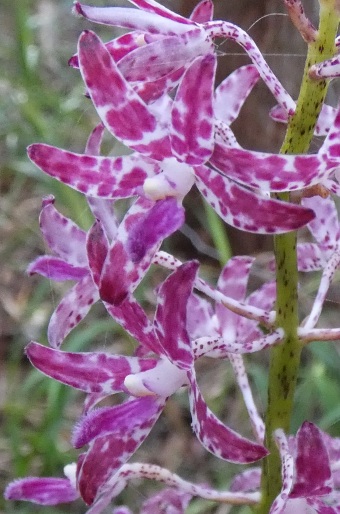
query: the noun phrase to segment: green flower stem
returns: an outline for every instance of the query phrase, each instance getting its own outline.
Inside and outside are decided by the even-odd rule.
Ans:
[[[286,433],[290,433],[290,425],[296,382],[300,363],[301,347],[297,335],[297,329],[299,324],[298,311],[298,280],[296,243],[297,237],[296,232],[292,232],[274,237],[274,244],[277,274],[276,325],[283,328],[285,332],[285,340],[281,345],[271,349],[268,394],[268,403],[266,417],[266,433],[265,442],[270,454],[263,462],[262,470],[261,501],[256,510],[257,514],[267,514],[275,498],[281,490],[281,460],[272,433],[278,428],[282,428]],[[307,152],[313,135],[314,128],[326,94],[328,82],[324,80],[316,81],[309,78],[308,71],[312,65],[329,58],[334,55],[335,51],[334,41],[337,33],[339,18],[336,8],[336,0],[320,0],[320,20],[316,41],[309,44],[302,84],[295,114],[289,122],[285,139],[281,149],[281,153],[297,154]],[[283,201],[290,201],[290,193],[283,193],[275,196]]]

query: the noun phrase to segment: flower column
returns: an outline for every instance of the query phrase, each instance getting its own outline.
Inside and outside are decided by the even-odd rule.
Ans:
[[[290,433],[290,423],[295,387],[300,360],[301,348],[297,335],[298,319],[298,298],[297,285],[298,281],[296,243],[296,231],[275,236],[274,240],[277,275],[277,299],[276,303],[277,325],[284,329],[286,336],[283,344],[271,350],[268,395],[268,404],[266,416],[266,445],[271,454],[263,461],[262,486],[262,500],[256,511],[260,514],[267,514],[274,500],[281,488],[281,460],[273,438],[273,431],[281,427],[286,433]],[[324,80],[316,81],[309,78],[309,70],[312,65],[333,56],[335,52],[335,40],[339,22],[339,13],[337,9],[338,0],[320,0],[320,19],[318,32],[313,28],[305,17],[299,2],[294,0],[284,0],[292,15],[292,19],[308,44],[308,51],[300,93],[295,113],[289,122],[285,140],[281,149],[281,153],[291,154],[306,153],[309,147],[316,122],[326,95],[328,83]],[[281,200],[290,201],[290,193],[283,193],[276,196]],[[296,10],[300,10],[301,17],[295,18]]]

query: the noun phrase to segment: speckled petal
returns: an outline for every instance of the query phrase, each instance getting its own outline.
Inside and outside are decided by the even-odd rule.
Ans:
[[[33,144],[28,149],[28,156],[42,171],[80,192],[90,196],[110,199],[130,197],[140,193],[145,179],[153,176],[161,171],[158,163],[139,155],[133,155],[118,157],[107,157],[72,153],[58,148],[43,144]]]
[[[282,429],[277,429],[274,434],[275,439],[278,447],[281,458],[282,466],[282,488],[280,494],[276,498],[273,503],[270,510],[269,514],[283,514],[285,511],[285,507],[289,498],[290,493],[293,486],[294,472],[294,461],[293,457],[290,452],[288,441]]]
[[[50,248],[56,255],[70,264],[77,267],[87,267],[87,260],[85,248],[86,235],[85,231],[81,230],[72,220],[60,214],[54,206],[54,196],[48,196],[43,199],[43,207],[39,218],[40,228],[44,238]]]
[[[199,265],[197,261],[191,261],[181,266],[164,281],[159,291],[156,311],[154,323],[155,327],[155,331],[163,347],[163,354],[175,365],[181,369],[189,370],[193,363],[193,356],[189,336],[186,327],[186,315],[188,300],[191,294]],[[174,308],[174,300],[176,297],[176,308]]]
[[[153,11],[148,12],[143,12],[136,9],[115,7],[105,7],[103,8],[85,5],[75,1],[74,6],[75,12],[96,23],[121,27],[130,29],[134,29],[153,34],[174,35],[184,33],[191,28],[187,19],[185,24],[181,21],[186,19],[178,15],[172,14],[176,18],[164,17]],[[163,13],[165,8],[161,6]],[[172,12],[167,10],[165,11]]]
[[[77,280],[77,281],[89,274],[88,273],[88,270],[83,267],[72,266],[63,260],[59,258],[51,256],[41,256],[31,263],[27,269],[27,274],[32,275],[36,273],[41,275],[54,281]]]
[[[96,34],[90,31],[86,31],[79,37],[78,51],[80,70],[93,103],[104,125],[115,137],[131,148],[141,153],[159,160],[171,156],[170,143],[166,126],[161,125],[157,119],[127,81],[119,70],[115,62],[106,48]]]
[[[237,300],[244,301],[251,267],[255,259],[251,257],[244,256],[240,256],[229,259],[229,260],[223,269],[218,280],[217,288],[223,293]],[[227,309],[221,304],[216,304],[215,311],[218,319],[221,332],[223,337],[227,338],[231,341],[235,340],[237,335],[237,326],[241,317]]]
[[[6,489],[4,495],[7,500],[19,500],[28,501],[42,505],[57,505],[63,503],[71,502],[75,500],[80,496],[71,484],[70,480],[67,479],[47,477],[40,478],[36,477],[26,477],[28,478],[18,479],[9,484]]]
[[[337,113],[337,109],[333,107],[326,104],[323,104],[314,132],[315,132],[315,135],[322,136],[326,136],[334,122]],[[288,123],[288,116],[286,111],[282,107],[278,105],[271,109],[269,113],[270,117],[275,121],[283,123]]]
[[[214,38],[216,37],[220,37],[233,40],[243,48],[257,68],[263,80],[274,96],[280,105],[292,115],[295,110],[295,103],[271,70],[268,65],[259,49],[248,33],[237,26],[231,23],[224,21],[218,20],[205,23],[204,27],[209,35]]]
[[[196,176],[196,184],[199,189],[207,201],[225,222],[239,229],[254,233],[271,234],[286,232],[297,229],[305,225],[314,218],[314,213],[309,209],[267,198],[258,195],[240,186],[215,172],[205,167],[197,167],[194,168]]]
[[[115,320],[118,323],[139,343],[144,346],[146,350],[151,351],[159,355],[162,353],[162,348],[154,332],[152,323],[147,316],[145,312],[136,300],[130,295],[118,306],[107,304],[105,305],[109,313]]]
[[[222,81],[215,91],[214,112],[216,118],[224,122],[229,125],[237,118],[244,103],[249,94],[258,81],[261,76],[254,65],[247,65],[239,68],[232,73]]]
[[[339,244],[340,238],[340,226],[338,216],[337,208],[334,201],[330,196],[326,198],[322,198],[320,196],[316,196],[309,198],[304,198],[301,203],[315,212],[316,216],[307,226],[317,242],[326,253],[330,254],[335,251]]]
[[[325,266],[327,261],[324,254],[318,245],[314,243],[299,243],[297,247],[298,263],[298,267],[299,271],[304,271],[304,272],[320,270]]]
[[[314,424],[306,421],[301,426],[296,436],[297,453],[296,458],[296,476],[293,487],[290,494],[290,498],[317,496],[322,496],[332,492],[332,483],[330,463],[326,446],[323,441],[323,434]]]
[[[147,436],[157,420],[165,402],[153,396],[148,396],[130,401],[118,407],[100,409],[89,415],[87,421],[84,420],[78,428],[75,435],[77,446],[90,441],[90,445],[78,473],[78,484],[81,496],[87,504],[91,504],[105,492],[110,489],[110,479],[113,479],[120,467],[131,457]]]
[[[124,379],[129,375],[142,372],[155,366],[157,361],[154,359],[140,359],[136,357],[128,357],[116,355],[112,355],[102,352],[90,352],[82,353],[68,352],[52,349],[34,342],[31,342],[26,348],[26,354],[33,365],[43,373],[52,378],[70,386],[88,393],[112,394],[121,391],[128,392],[124,386]]]
[[[117,305],[127,297],[128,293],[133,291],[142,279],[149,268],[154,254],[158,249],[164,238],[168,236],[182,225],[184,221],[184,210],[174,198],[167,198],[156,203],[146,199],[140,198],[129,210],[119,228],[117,238],[109,250],[102,272],[99,286],[101,297],[104,301]]]
[[[171,117],[172,122],[171,129],[171,145],[175,156],[181,161],[191,165],[198,165],[207,161],[212,154],[214,138],[213,128],[213,92],[216,68],[216,56],[211,53],[205,56],[196,58],[184,75],[178,88],[172,110]],[[199,88],[196,86],[199,82]]]
[[[340,77],[340,57],[338,54],[333,57],[320,63],[312,65],[309,71],[310,76],[315,79],[330,78]]]
[[[188,373],[191,385],[189,392],[190,406],[192,417],[192,425],[198,439],[205,448],[219,458],[232,462],[243,463],[248,463],[256,461],[266,456],[268,453],[265,447],[244,438],[221,423],[206,405],[200,392],[197,384],[194,371],[193,370]]]
[[[159,79],[176,71],[182,68],[182,73],[196,57],[213,51],[213,46],[205,39],[200,28],[194,28],[184,34],[160,39],[143,45],[124,56],[118,64],[118,68],[128,82],[143,81],[149,82]]]
[[[237,148],[233,148],[217,143],[210,161],[214,167],[230,178],[246,186],[264,191],[272,192],[289,191],[300,189],[317,183],[329,175],[331,167],[328,167],[326,160],[317,155],[282,155],[251,151]]]
[[[61,301],[51,317],[48,328],[48,339],[51,346],[55,348],[58,348],[69,333],[85,317],[94,303],[99,300],[99,295],[91,277],[88,275],[82,279],[72,288],[68,292]]]

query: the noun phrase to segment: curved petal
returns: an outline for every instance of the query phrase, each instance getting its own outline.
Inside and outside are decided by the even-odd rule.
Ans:
[[[18,479],[9,484],[6,489],[4,495],[7,500],[22,500],[31,502],[42,505],[56,505],[63,503],[71,502],[79,498],[79,494],[68,479],[44,477],[43,478],[33,477],[26,477],[28,478]]]
[[[115,158],[72,153],[58,148],[43,144],[34,144],[28,147],[28,156],[42,171],[80,192],[90,196],[109,199],[124,198],[134,196],[142,191],[142,186],[146,178],[153,176],[161,171],[158,163],[139,155],[124,156]]]
[[[87,267],[87,258],[85,250],[86,233],[82,230],[70,219],[58,212],[54,205],[54,196],[48,196],[43,199],[43,207],[39,218],[40,228],[44,238],[51,250],[57,254],[57,256],[74,266],[78,267]]]
[[[119,305],[137,286],[144,276],[151,264],[154,254],[158,249],[164,238],[168,236],[182,225],[184,221],[184,210],[174,198],[167,198],[156,203],[146,199],[140,198],[129,210],[119,228],[117,237],[109,250],[108,254],[103,267],[99,288],[101,297],[105,302]]]
[[[26,354],[33,366],[43,373],[52,378],[70,386],[88,393],[112,394],[121,391],[127,391],[123,384],[126,376],[144,371],[153,368],[157,362],[155,359],[140,359],[136,357],[128,357],[116,355],[112,355],[102,352],[93,352],[79,353],[61,351],[44,346],[32,341],[26,348]]]
[[[206,167],[203,166],[194,168],[197,180],[196,184],[207,201],[225,222],[241,230],[255,233],[270,234],[286,232],[297,229],[305,225],[314,218],[314,213],[309,209],[260,196],[240,186]]]
[[[27,274],[32,275],[36,273],[55,281],[75,280],[79,280],[89,274],[87,268],[73,266],[69,264],[62,259],[56,257],[50,256],[41,256],[32,262],[27,269]]]
[[[110,488],[110,479],[114,479],[115,475],[120,468],[134,453],[148,435],[158,418],[164,406],[164,401],[152,396],[148,396],[130,401],[121,406],[105,409],[101,409],[90,418],[90,423],[80,426],[76,435],[80,444],[90,440],[90,447],[81,464],[78,474],[78,484],[80,493],[86,503],[91,504],[104,492]],[[82,432],[85,436],[84,429],[87,434],[83,439]]]
[[[213,166],[231,179],[246,186],[264,191],[272,192],[291,191],[304,188],[317,183],[324,178],[330,173],[331,168],[326,161],[317,155],[294,155],[272,154],[260,152],[250,151],[238,148],[233,148],[217,143],[210,161]]]
[[[215,55],[209,54],[205,56],[196,58],[184,75],[178,88],[172,110],[171,117],[172,122],[171,129],[171,147],[176,157],[181,161],[191,165],[198,165],[207,161],[212,154],[214,142],[213,109],[213,92],[217,60]],[[199,88],[196,86],[199,82]]]
[[[108,25],[117,26],[129,29],[134,29],[153,34],[174,35],[184,33],[189,29],[188,24],[177,20],[184,19],[180,17],[176,20],[160,15],[152,11],[148,13],[136,9],[115,7],[105,7],[103,8],[85,5],[75,1],[74,6],[75,13],[83,16],[93,22]]]
[[[212,1],[213,0],[201,0],[195,7],[190,16],[190,19],[196,23],[202,23],[213,20],[214,10],[214,5]]]
[[[266,456],[268,453],[265,447],[257,443],[252,442],[244,438],[220,422],[207,406],[204,401],[197,384],[194,370],[191,370],[188,374],[191,386],[189,391],[190,407],[193,421],[192,426],[199,440],[204,447],[219,458],[232,462],[239,463],[248,463],[256,461]]]
[[[224,122],[229,125],[237,118],[244,103],[249,94],[258,81],[261,76],[254,65],[247,65],[239,68],[226,77],[216,89],[215,93],[214,110],[215,118]]]
[[[153,330],[153,325],[142,308],[133,296],[129,296],[118,306],[108,304],[104,304],[109,313],[114,319],[118,323],[147,350],[155,353],[159,356],[162,352],[162,348]]]
[[[131,148],[141,153],[159,160],[171,156],[170,143],[166,126],[161,125],[157,119],[127,81],[119,70],[117,65],[104,45],[95,33],[86,30],[79,38],[78,51],[80,70],[93,103],[104,125],[115,137]]]
[[[326,495],[332,491],[332,476],[329,457],[326,446],[323,440],[323,433],[312,423],[308,422],[304,422],[300,428],[296,436],[297,453],[296,458],[296,476],[294,484],[290,494],[291,498],[303,497],[320,496]]]
[[[188,301],[191,294],[199,265],[197,261],[191,261],[181,266],[164,281],[159,291],[157,304],[157,308],[154,321],[155,331],[163,348],[163,354],[176,366],[181,369],[186,370],[190,369],[193,363],[193,355],[189,336],[186,328],[187,310]],[[174,299],[176,299],[176,307],[174,310]]]
[[[87,314],[92,306],[99,298],[99,294],[93,282],[92,277],[88,275],[79,281],[74,287],[69,290],[53,313],[50,320],[48,328],[48,339],[51,346],[57,348],[61,345],[63,341],[70,332]]]
[[[251,257],[243,256],[230,258],[229,260],[223,269],[218,280],[217,288],[223,293],[237,300],[244,301],[251,267],[255,259]],[[241,318],[236,314],[227,309],[222,304],[216,303],[215,310],[219,323],[221,332],[223,336],[231,341],[236,339],[237,331],[237,326]]]

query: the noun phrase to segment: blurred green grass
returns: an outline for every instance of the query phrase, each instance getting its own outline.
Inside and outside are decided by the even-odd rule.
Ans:
[[[82,196],[45,176],[30,163],[26,156],[26,145],[39,141],[81,152],[90,131],[97,122],[97,118],[89,100],[84,97],[84,88],[77,71],[67,67],[67,60],[75,51],[77,37],[85,22],[70,15],[70,1],[28,0],[2,0],[0,42],[0,189],[1,194],[0,213],[0,279],[1,295],[0,314],[1,328],[0,477],[1,491],[13,477],[37,474],[61,476],[63,466],[76,457],[69,442],[72,426],[81,409],[81,395],[44,377],[29,367],[23,355],[24,347],[31,337],[45,343],[47,321],[65,289],[44,279],[26,277],[25,268],[32,259],[46,251],[39,232],[38,217],[42,195],[53,193],[56,197],[56,206],[85,229],[91,224],[91,217]],[[296,430],[305,418],[319,423],[321,427],[335,435],[340,435],[340,358],[337,344],[313,343],[304,355],[292,428]],[[216,485],[224,488],[237,468],[209,458],[192,444],[192,437],[187,428],[187,403],[184,396],[178,399],[178,425],[171,423],[171,414],[167,414],[141,456],[146,460],[159,458],[167,464],[173,451],[173,431],[178,429],[177,444],[189,441],[195,451],[187,460],[179,457],[178,468],[196,481],[213,480]],[[246,422],[241,396],[235,389],[231,374],[227,372],[225,363],[203,365],[202,389],[216,413],[234,421],[240,416],[240,426]],[[68,339],[66,347],[70,350],[84,350],[90,347],[111,348],[113,341],[131,351],[131,341],[123,339],[115,324],[105,316],[101,308],[97,307],[86,320]],[[264,409],[266,401],[266,375],[268,354],[264,353],[246,359],[259,405]],[[46,508],[6,502],[0,496],[0,511],[7,513],[15,512],[22,514],[36,512],[53,513],[86,511],[82,505],[59,508]],[[227,260],[230,250],[223,228],[209,212],[207,221],[201,221],[201,232],[208,223],[222,263]],[[213,512],[223,514],[221,507],[212,506],[200,500],[194,500],[188,512],[194,514]],[[216,279],[218,271],[217,264],[208,260],[202,264],[207,278]],[[144,497],[144,483],[135,490],[131,490],[124,497],[140,502]],[[329,320],[335,323],[339,310],[339,303],[331,303]],[[238,508],[231,512],[246,514],[247,508]],[[196,208],[188,206],[192,214]]]

